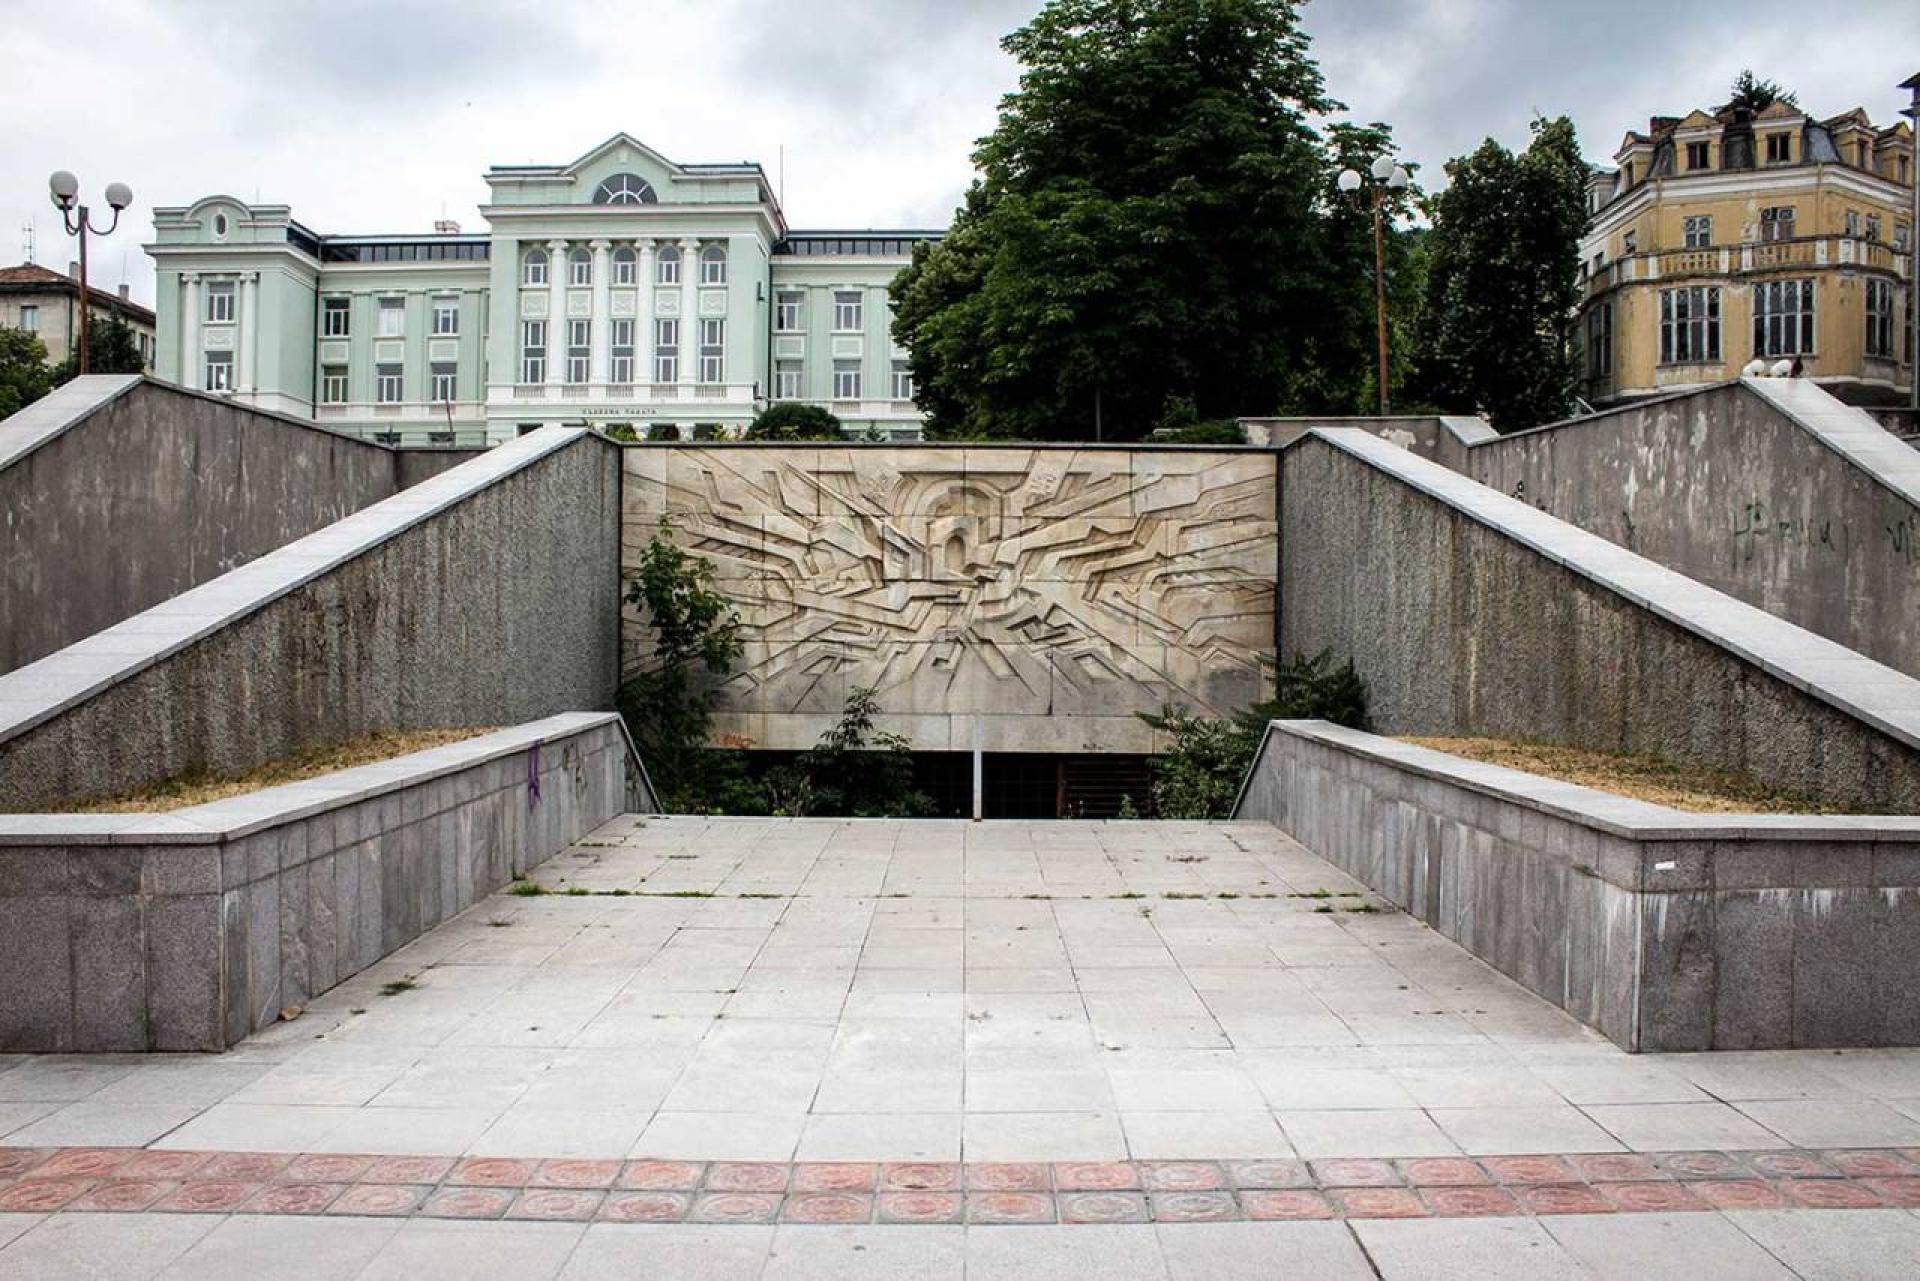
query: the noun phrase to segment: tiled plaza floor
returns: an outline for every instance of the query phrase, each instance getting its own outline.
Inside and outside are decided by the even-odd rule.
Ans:
[[[1102,1276],[1269,1276],[1275,1256],[1321,1260],[1299,1276],[1443,1276],[1442,1262],[1478,1260],[1473,1276],[1660,1275],[1660,1242],[1686,1241],[1690,1277],[1920,1275],[1920,1102],[1920,1051],[1628,1056],[1370,895],[1271,828],[1254,825],[620,819],[539,871],[545,894],[499,894],[222,1057],[0,1058],[0,1276],[63,1276],[57,1261],[131,1250],[143,1262],[100,1274],[270,1275],[280,1237],[323,1244],[327,1268],[294,1275],[623,1275],[639,1263],[667,1276],[1088,1276],[1083,1250],[1101,1250]]]

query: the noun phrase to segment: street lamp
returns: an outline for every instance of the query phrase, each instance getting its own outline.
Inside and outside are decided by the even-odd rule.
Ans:
[[[113,212],[113,220],[106,229],[92,228],[88,206],[78,203],[79,181],[71,172],[55,171],[49,178],[49,190],[53,204],[61,211],[68,235],[78,235],[80,312],[78,347],[78,372],[82,375],[89,373],[90,295],[88,285],[88,234],[109,235],[116,229],[121,214],[133,201],[132,191],[125,183],[111,182],[105,189],[105,197]]]
[[[1909,371],[1910,387],[1910,408],[1920,416],[1920,271],[1916,271],[1916,264],[1920,264],[1920,166],[1909,165],[1909,171],[1912,178],[1912,220],[1908,240],[1907,320],[1911,330],[1909,350],[1913,356]],[[1911,119],[1916,135],[1920,137],[1920,74],[1916,74],[1899,85],[1912,93],[1911,107],[1899,113]]]
[[[1337,176],[1339,190],[1350,195],[1367,185],[1370,191],[1376,272],[1375,279],[1378,357],[1378,392],[1379,412],[1383,417],[1389,414],[1389,367],[1385,268],[1384,259],[1384,225],[1388,208],[1409,185],[1409,174],[1389,156],[1383,155],[1373,160],[1369,168],[1371,184],[1356,170],[1346,169]]]

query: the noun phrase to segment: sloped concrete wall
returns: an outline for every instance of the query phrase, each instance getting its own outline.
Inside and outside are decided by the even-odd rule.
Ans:
[[[514,724],[562,711],[609,708],[617,678],[619,449],[580,429],[549,428],[511,442],[0,679],[0,811],[23,811],[125,792],[190,772],[240,773],[293,753],[388,729]]]

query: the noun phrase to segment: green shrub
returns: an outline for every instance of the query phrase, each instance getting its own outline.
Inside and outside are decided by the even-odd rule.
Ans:
[[[745,439],[768,441],[845,440],[845,435],[838,417],[822,407],[794,402],[779,402],[771,405],[757,416],[747,430]]]
[[[791,790],[789,803],[806,803],[809,812],[858,817],[917,817],[932,813],[932,800],[913,787],[913,764],[909,740],[897,734],[874,731],[874,721],[879,712],[877,687],[860,687],[848,693],[839,723],[824,732],[814,747],[802,755],[795,767],[804,780],[804,785],[787,784]]]
[[[633,426],[627,423],[615,423],[604,427],[604,434],[611,440],[626,443],[637,443],[640,439]]]
[[[721,432],[718,424],[708,423],[699,423],[693,428],[692,439],[696,441],[709,441],[721,438]]]
[[[676,442],[682,440],[682,432],[677,424],[666,422],[655,422],[648,425],[646,439],[650,442]]]

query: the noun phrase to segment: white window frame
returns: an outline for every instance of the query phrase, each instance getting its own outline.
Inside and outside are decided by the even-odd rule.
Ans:
[[[229,281],[213,281],[208,284],[205,297],[204,322],[208,324],[230,324],[234,322],[237,306],[235,282]]]
[[[718,318],[702,318],[699,323],[699,382],[708,385],[722,384],[725,379],[724,362],[725,320]]]
[[[548,285],[551,265],[549,252],[544,249],[536,247],[528,250],[522,261],[521,284],[525,287],[544,287]]]
[[[892,389],[892,401],[899,403],[913,402],[915,396],[915,388],[910,364],[907,360],[897,359],[892,362],[891,373]]]
[[[775,332],[796,333],[804,330],[806,294],[804,290],[783,290],[776,291],[775,306]]]
[[[20,327],[24,332],[37,333],[39,329],[39,305],[25,304],[20,307]]]
[[[637,254],[631,246],[621,246],[612,252],[612,285],[617,286],[632,286],[636,283],[637,269]]]
[[[862,362],[856,359],[838,359],[833,362],[832,381],[832,398],[836,401],[859,401],[862,397],[863,389]]]
[[[699,258],[700,266],[699,283],[704,286],[726,285],[727,281],[727,250],[725,246],[717,243],[705,246],[700,252]]]
[[[435,362],[430,367],[430,379],[432,402],[436,404],[450,403],[458,399],[458,385],[457,362]]]
[[[864,331],[864,294],[857,290],[838,290],[834,292],[833,311],[833,330],[837,333],[858,333]]]
[[[578,247],[568,252],[567,260],[568,282],[569,288],[582,288],[591,287],[593,280],[593,265],[591,252],[587,249]]]
[[[433,299],[431,331],[433,336],[442,337],[459,336],[459,321],[460,301],[457,296],[443,296]]]
[[[776,360],[774,372],[774,399],[781,401],[800,400],[804,390],[804,366],[801,360]]]
[[[404,366],[399,363],[390,362],[375,365],[375,404],[390,405],[404,403]]]
[[[377,299],[376,318],[376,337],[384,339],[404,338],[405,334],[406,316],[406,301],[404,297],[385,296]],[[389,317],[393,318],[390,328]]]
[[[346,338],[351,336],[351,299],[340,297],[322,299],[322,338]]]
[[[655,257],[655,284],[660,285],[676,285],[680,283],[681,260],[681,252],[677,246],[665,245],[660,248]]]
[[[206,351],[203,362],[203,390],[215,393],[227,393],[233,391],[234,356],[231,350]]]
[[[653,368],[653,382],[657,384],[669,384],[677,382],[679,366],[679,318],[663,317],[655,320],[655,334]]]
[[[617,318],[610,321],[609,336],[610,368],[609,381],[616,385],[624,385],[633,383],[634,360],[635,356],[634,343],[636,324],[633,318]]]
[[[574,385],[584,384],[589,381],[591,361],[591,321],[584,319],[569,319],[566,323],[566,351],[565,382]]]
[[[1816,352],[1816,297],[1814,280],[1810,277],[1756,282],[1752,288],[1754,356],[1760,357],[1808,356]]]
[[[321,404],[346,404],[349,397],[349,371],[346,365],[328,365],[321,368]]]
[[[536,385],[544,382],[546,376],[548,321],[544,319],[530,319],[521,321],[520,381],[522,385]]]

